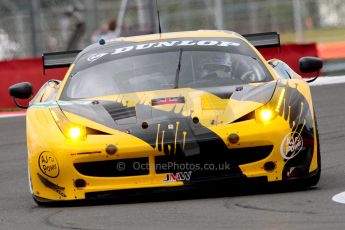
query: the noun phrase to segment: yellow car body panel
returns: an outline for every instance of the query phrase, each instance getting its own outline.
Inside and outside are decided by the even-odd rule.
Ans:
[[[222,98],[210,92],[189,88],[148,91],[95,97],[80,100],[80,103],[94,101],[103,101],[115,103],[123,109],[129,109],[139,105],[148,108],[152,108],[156,111],[177,116],[181,119],[174,119],[169,123],[174,131],[175,139],[170,137],[168,145],[164,136],[168,130],[162,130],[164,125],[159,123],[152,124],[147,120],[149,128],[153,133],[152,142],[146,140],[128,130],[115,129],[73,110],[74,103],[60,101],[62,92],[75,65],[71,65],[53,100],[49,100],[50,96],[45,96],[43,101],[35,101],[27,112],[27,137],[29,173],[33,196],[44,201],[75,200],[86,199],[89,194],[120,190],[150,188],[164,188],[185,186],[186,182],[177,180],[166,181],[170,173],[157,173],[155,169],[156,158],[164,156],[176,155],[177,143],[184,149],[191,131],[183,126],[183,122],[197,118],[196,126],[202,126],[204,131],[210,132],[224,148],[231,150],[234,155],[237,150],[243,150],[248,157],[239,160],[244,162],[235,166],[244,178],[265,178],[269,182],[286,180],[291,175],[292,180],[297,177],[292,175],[299,166],[286,166],[294,159],[298,159],[294,155],[307,154],[307,147],[312,151],[307,168],[307,172],[303,172],[303,178],[314,174],[320,167],[319,162],[317,133],[310,89],[306,82],[298,77],[288,80],[281,79],[275,71],[254,47],[237,34],[218,31],[197,31],[193,32],[168,33],[160,35],[151,35],[114,39],[118,41],[140,42],[160,39],[216,37],[225,38],[238,38],[248,43],[261,59],[273,78],[271,86],[273,94],[268,102],[255,101],[255,97],[244,100],[236,98]],[[98,176],[86,175],[77,168],[92,162],[113,162],[114,170],[123,171],[128,167],[126,160],[132,159],[147,159],[147,170],[141,175],[107,176]],[[60,107],[69,122],[85,127],[95,133],[86,135],[84,140],[74,140],[67,138],[63,130],[57,124],[57,120],[50,110]],[[165,104],[153,106],[152,101],[158,98],[175,98],[184,97],[184,104]],[[275,111],[273,117],[267,122],[260,120],[260,111],[265,108]],[[303,142],[302,131],[308,124],[313,134],[309,138],[307,143]],[[289,91],[290,99],[298,94],[298,112],[294,113],[290,110],[296,105],[290,103],[288,96]],[[248,85],[254,90],[261,90],[266,91],[267,84],[259,83],[253,83]],[[257,160],[249,161],[259,150],[255,148],[270,149],[261,158],[253,157]],[[115,146],[116,150],[109,154],[109,146]],[[180,141],[175,137],[180,134]],[[288,152],[293,155],[283,155]],[[292,151],[291,147],[299,150]],[[245,152],[253,149],[252,153]],[[303,125],[297,127],[297,123]],[[91,103],[86,105],[92,107]],[[231,135],[236,138],[231,139]]]

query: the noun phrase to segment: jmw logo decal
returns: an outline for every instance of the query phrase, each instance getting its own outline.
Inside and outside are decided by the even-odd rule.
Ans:
[[[182,172],[172,173],[168,173],[166,179],[162,181],[165,182],[177,182],[190,181],[192,173],[192,171],[187,171],[189,172]]]

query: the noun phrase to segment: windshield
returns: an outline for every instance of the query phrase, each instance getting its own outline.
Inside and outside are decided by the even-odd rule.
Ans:
[[[165,52],[155,52],[142,54],[135,56],[128,56],[106,61],[101,61],[97,64],[82,68],[76,71],[71,75],[64,92],[67,98],[85,98],[118,94],[179,88],[201,88],[210,87],[227,86],[257,82],[271,81],[272,78],[257,57],[249,56],[247,54],[226,52],[220,50],[200,49],[177,48],[175,49],[170,49]],[[180,69],[177,68],[180,60]]]

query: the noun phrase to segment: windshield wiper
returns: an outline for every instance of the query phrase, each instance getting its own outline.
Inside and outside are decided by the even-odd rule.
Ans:
[[[174,88],[175,89],[177,89],[178,88],[179,78],[181,66],[182,52],[183,52],[182,49],[182,47],[179,51],[179,54],[178,65],[176,69],[175,81]]]

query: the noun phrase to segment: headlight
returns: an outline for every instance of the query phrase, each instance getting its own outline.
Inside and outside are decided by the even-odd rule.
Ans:
[[[286,92],[285,88],[282,88],[277,96],[276,94],[275,97],[266,105],[256,110],[256,119],[261,122],[263,123],[267,123],[271,121],[279,114],[281,110],[283,105],[284,105],[285,93]]]
[[[70,122],[63,112],[62,112],[60,108],[55,108],[49,109],[57,125],[66,138],[67,138],[74,141],[81,141],[86,139],[86,128],[83,126]]]
[[[85,128],[81,126],[72,126],[68,128],[68,135],[70,139],[74,140],[78,140],[85,139]]]
[[[267,122],[271,120],[273,117],[273,113],[271,109],[263,109],[259,111],[260,115],[260,119],[264,122]]]
[[[256,111],[256,120],[262,123],[268,123],[273,120],[276,116],[277,115],[274,110],[266,106],[265,106],[257,110]]]
[[[285,96],[286,89],[284,88],[282,88],[278,99],[277,104],[275,108],[275,112],[279,113],[281,109],[283,104],[282,104],[284,100]]]

